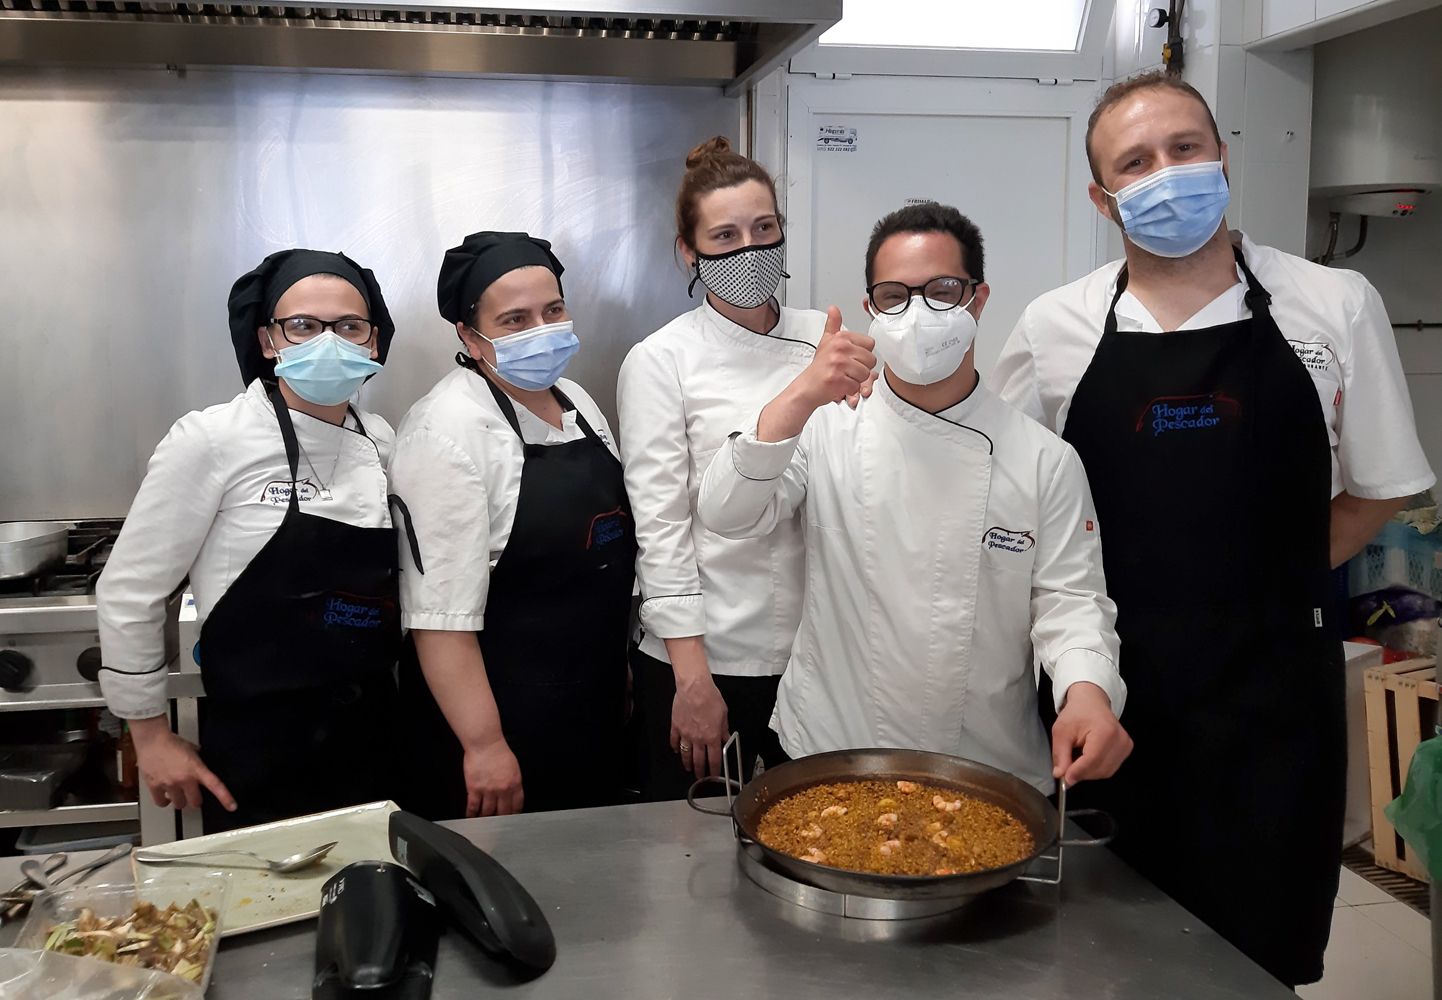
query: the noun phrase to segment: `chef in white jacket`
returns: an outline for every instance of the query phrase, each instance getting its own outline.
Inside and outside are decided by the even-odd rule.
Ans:
[[[804,554],[798,519],[786,519],[764,538],[727,539],[707,530],[692,513],[702,474],[731,431],[752,416],[811,363],[826,317],[819,311],[779,306],[774,296],[782,274],[784,239],[773,180],[762,165],[731,150],[728,139],[714,136],[691,151],[677,198],[677,246],[693,271],[691,289],[700,286],[702,302],[632,348],[620,370],[617,389],[620,440],[639,547],[637,569],[644,600],[640,608],[641,636],[630,657],[636,703],[647,750],[643,791],[648,800],[681,799],[696,776],[721,773],[721,748],[730,732],[740,733],[747,775],[758,757],[774,765],[782,758],[769,722],[800,618]]]
[[[464,348],[454,369],[413,405],[399,426],[390,472],[411,513],[402,554],[401,621],[410,632],[399,670],[401,723],[410,777],[400,804],[432,820],[614,804],[618,797],[626,705],[626,650],[634,582],[635,541],[622,471],[609,426],[588,392],[562,375],[581,347],[561,283],[564,268],[547,241],[522,232],[473,232],[444,255],[437,281],[437,307]]]
[[[1228,150],[1204,97],[1178,77],[1150,71],[1119,81],[1104,93],[1089,119],[1085,145],[1093,175],[1088,194],[1098,213],[1121,229],[1125,256],[1037,299],[1025,309],[995,368],[997,393],[1063,436],[1083,460],[1107,532],[1106,572],[1121,614],[1122,670],[1132,693],[1128,722],[1138,748],[1112,782],[1091,790],[1092,803],[1117,818],[1120,833],[1111,846],[1129,864],[1291,988],[1322,978],[1340,866],[1347,773],[1345,675],[1330,570],[1359,552],[1409,497],[1436,482],[1418,440],[1404,375],[1384,302],[1363,275],[1314,263],[1229,231]],[[1170,817],[1200,801],[1209,803],[1210,821],[1175,829]]]
[[[706,526],[729,537],[762,535],[799,510],[805,523],[806,577],[801,626],[781,685],[773,725],[787,754],[794,757],[843,748],[875,746],[918,748],[974,759],[1016,774],[1041,790],[1111,775],[1130,752],[1131,742],[1118,720],[1127,690],[1116,669],[1115,607],[1105,594],[1098,526],[1081,463],[1067,444],[990,393],[977,379],[971,347],[985,298],[981,233],[954,208],[927,202],[901,209],[877,223],[866,254],[867,310],[873,317],[869,336],[843,331],[834,307],[813,363],[746,428],[734,434],[709,466],[700,491],[699,514]],[[1049,741],[1038,716],[1034,656],[1052,678],[1059,715]],[[856,409],[830,404],[854,394],[875,364],[872,348],[887,366],[873,394]]]
[[[234,284],[228,301],[231,336],[246,390],[229,401],[181,417],[158,446],[97,586],[98,624],[104,663],[98,678],[110,711],[129,722],[144,780],[157,804],[202,809],[207,833],[393,797],[394,668],[401,640],[397,556],[386,469],[394,435],[385,420],[349,402],[386,360],[395,328],[373,273],[338,253],[293,248],[272,254]],[[205,686],[198,749],[170,730],[164,635],[167,597],[188,577],[201,627],[195,654]]]

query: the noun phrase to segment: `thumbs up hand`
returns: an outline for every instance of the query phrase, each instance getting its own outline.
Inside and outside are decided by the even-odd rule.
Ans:
[[[833,306],[828,309],[827,321],[812,361],[775,400],[764,409],[758,421],[757,436],[759,440],[773,442],[785,440],[799,434],[812,413],[829,403],[856,399],[869,394],[876,366],[875,341],[869,336],[843,329],[840,310]]]
[[[812,411],[827,403],[841,401],[861,394],[872,378],[876,363],[874,339],[864,334],[843,330],[840,310],[833,306],[828,309],[827,322],[812,362],[793,383],[799,400],[811,404]]]

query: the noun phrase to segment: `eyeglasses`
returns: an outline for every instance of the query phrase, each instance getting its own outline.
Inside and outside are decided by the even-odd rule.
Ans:
[[[293,344],[302,344],[330,329],[343,339],[358,346],[364,346],[370,343],[375,327],[369,320],[353,317],[349,317],[328,321],[305,315],[297,315],[288,317],[271,319],[270,324],[279,326],[285,340]]]
[[[910,286],[898,281],[884,281],[875,283],[866,289],[872,306],[879,312],[890,315],[899,315],[905,312],[915,294],[921,294],[927,306],[935,311],[946,311],[969,304],[975,293],[974,288],[981,283],[980,279],[945,276],[936,276],[921,286]]]

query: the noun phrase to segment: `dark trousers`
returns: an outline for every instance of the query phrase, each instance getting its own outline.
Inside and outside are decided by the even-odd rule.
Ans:
[[[644,801],[663,801],[684,798],[695,777],[682,767],[679,755],[670,748],[671,717],[676,690],[674,676],[670,664],[644,654],[633,644],[630,657],[633,679],[634,710],[638,718],[636,730],[643,743],[640,789]],[[712,675],[716,685],[726,704],[730,731],[739,734],[745,769],[743,781],[751,778],[759,756],[769,768],[787,759],[770,724],[780,677],[739,677]]]

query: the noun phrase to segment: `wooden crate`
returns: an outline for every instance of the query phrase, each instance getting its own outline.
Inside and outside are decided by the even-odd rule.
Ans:
[[[1370,668],[1364,673],[1364,693],[1366,710],[1373,838],[1376,864],[1426,882],[1428,875],[1385,816],[1384,807],[1402,793],[1414,752],[1424,737],[1432,737],[1438,718],[1439,693],[1435,658],[1417,658]]]

